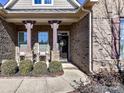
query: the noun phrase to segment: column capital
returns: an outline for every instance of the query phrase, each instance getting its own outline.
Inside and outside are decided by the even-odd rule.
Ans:
[[[51,20],[47,22],[50,24],[54,24],[55,23],[59,24],[63,21],[57,20]]]
[[[52,30],[53,29],[58,29],[59,25],[61,22],[62,21],[56,20],[52,20],[50,21],[47,22],[51,25]]]
[[[30,23],[31,24],[35,24],[36,22],[37,21],[29,20],[23,20],[25,21],[21,21],[25,24]]]
[[[24,21],[22,21],[25,25],[26,29],[32,29],[34,24],[36,23],[36,21],[28,20]]]

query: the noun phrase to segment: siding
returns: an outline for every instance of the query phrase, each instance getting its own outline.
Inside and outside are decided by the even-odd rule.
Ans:
[[[65,8],[69,9],[69,8],[73,9],[75,7],[69,3],[68,0],[54,0],[54,5],[48,6],[40,5],[42,6],[34,6],[33,4],[33,0],[17,0],[15,4],[10,8],[13,9],[45,9],[43,8],[48,9],[52,9],[50,8],[55,9],[60,8],[58,9],[62,8],[66,9]]]

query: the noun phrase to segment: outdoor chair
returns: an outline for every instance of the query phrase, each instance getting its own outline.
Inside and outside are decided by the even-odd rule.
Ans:
[[[20,47],[16,47],[16,61],[19,62],[22,60],[24,60],[28,59],[32,61],[32,55],[31,57],[32,53],[30,52],[31,53],[27,53],[29,52],[27,46],[27,44],[21,44]]]
[[[36,56],[36,62],[42,61],[45,61],[48,67],[49,64],[50,56],[50,48],[49,44],[43,44],[35,43],[34,48],[34,53]],[[44,60],[43,59],[44,57]]]

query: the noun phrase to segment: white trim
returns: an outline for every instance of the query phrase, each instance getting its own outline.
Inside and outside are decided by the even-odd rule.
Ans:
[[[90,72],[94,73],[93,72],[93,70],[92,65],[93,67],[92,62],[92,14],[90,10],[89,15],[89,68]]]
[[[62,20],[62,23],[67,22],[71,23],[76,22],[78,22],[78,19],[77,18],[73,19],[69,19],[65,18],[66,19],[62,18],[64,19],[60,18],[56,18],[58,19],[52,18],[47,18],[49,19],[41,18],[25,18],[23,19],[19,18],[21,19],[17,18],[7,18],[6,21],[9,22],[13,22],[17,23],[15,22],[19,23],[17,22],[22,23],[22,21],[27,20],[34,20],[38,22],[36,23],[48,23],[49,20]]]
[[[50,4],[45,4],[45,0],[42,0],[41,4],[35,4],[35,2],[36,1],[32,0],[32,6],[53,6],[54,4],[54,0],[52,0],[52,3]]]
[[[7,11],[9,10],[5,11],[8,13],[11,13],[15,14],[13,13],[18,14],[22,13],[25,14],[29,13],[32,14],[38,14],[36,13],[43,14],[47,14],[45,13],[54,14],[58,14],[63,13],[64,14],[71,13],[69,14],[73,13],[73,14],[78,12],[78,10],[70,11],[62,11],[60,12],[56,11],[52,12],[54,11],[48,11],[50,12],[46,11],[42,12],[38,11],[25,11],[27,12],[23,11],[19,11],[21,12],[15,11]],[[60,8],[63,9],[68,9],[65,7],[55,7],[57,8],[53,8],[56,9]],[[46,9],[50,9],[50,7],[48,8],[47,6]],[[41,9],[45,8],[46,7],[42,7]]]
[[[15,2],[17,0],[9,0],[8,3],[3,7],[6,8],[7,8]]]
[[[67,61],[71,60],[70,59],[70,32],[68,31],[58,31],[58,33],[67,33],[68,39],[68,56]]]
[[[80,7],[81,6],[78,2],[77,0],[73,0],[73,1],[76,5]]]

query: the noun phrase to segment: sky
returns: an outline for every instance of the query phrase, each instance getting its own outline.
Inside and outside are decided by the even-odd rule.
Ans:
[[[0,3],[4,5],[5,4],[6,4],[8,0],[0,0]]]
[[[5,4],[6,4],[8,0],[0,0],[0,3],[4,5]],[[77,0],[81,3],[83,3],[85,1],[83,0]]]

